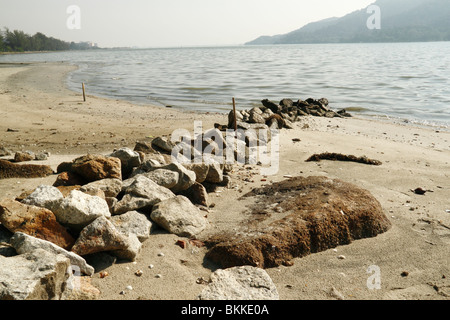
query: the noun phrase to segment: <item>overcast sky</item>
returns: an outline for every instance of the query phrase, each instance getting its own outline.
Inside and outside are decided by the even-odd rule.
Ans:
[[[30,0],[0,0],[0,28],[7,27],[12,30],[17,29],[32,34],[39,32],[67,41],[94,41],[101,47],[133,46],[150,47],[238,45],[254,39],[261,35],[271,35],[287,33],[301,27],[307,23],[331,17],[340,17],[353,11],[365,8],[376,0],[198,0]],[[72,5],[80,7],[80,29],[68,29],[67,22],[72,15],[67,13],[67,8]]]

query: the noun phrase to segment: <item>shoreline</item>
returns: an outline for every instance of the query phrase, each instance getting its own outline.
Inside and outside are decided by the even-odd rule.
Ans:
[[[399,300],[403,299],[434,300],[450,300],[450,230],[426,224],[423,219],[450,224],[448,193],[450,189],[450,133],[433,129],[359,118],[325,118],[305,117],[290,130],[283,129],[280,136],[279,169],[275,175],[264,178],[257,169],[253,169],[250,181],[244,180],[245,174],[238,168],[231,173],[232,183],[238,185],[242,192],[234,188],[222,188],[221,192],[208,194],[215,206],[207,215],[212,227],[211,232],[219,232],[236,228],[246,218],[244,204],[236,199],[256,187],[284,180],[286,176],[324,176],[344,180],[367,190],[379,201],[392,226],[390,230],[374,238],[357,240],[348,245],[294,259],[294,265],[266,269],[276,286],[281,300],[322,300],[336,299],[329,293],[333,287],[348,300]],[[201,114],[158,107],[136,105],[127,102],[96,97],[88,94],[86,103],[82,101],[82,94],[69,90],[65,84],[65,75],[76,67],[62,63],[54,63],[0,68],[0,115],[5,119],[0,125],[0,143],[14,152],[19,150],[48,151],[52,154],[47,161],[34,163],[51,165],[54,169],[60,163],[88,153],[109,153],[121,147],[133,148],[136,141],[146,141],[158,136],[168,135],[180,128],[193,132],[194,121],[203,120],[203,130],[213,128],[214,123],[227,124],[227,115]],[[195,282],[200,277],[208,279],[211,273],[204,260],[205,248],[185,250],[174,244],[180,237],[159,231],[143,244],[142,252],[135,263],[113,264],[104,269],[111,275],[102,279],[97,272],[92,277],[92,284],[101,290],[101,300],[188,300],[195,299],[205,286]],[[34,179],[0,179],[0,198],[13,198],[42,184],[52,184],[57,176]],[[376,167],[353,163],[334,161],[304,162],[310,155],[324,152],[334,152],[364,156],[382,161],[382,165]],[[382,285],[381,290],[369,290],[366,285],[369,275],[366,270],[372,265],[380,266]],[[420,197],[410,190],[418,187],[434,191]],[[119,295],[130,284],[134,289],[125,295]],[[144,271],[143,277],[136,277],[134,272],[139,269]],[[7,133],[7,128],[19,130]],[[345,256],[343,260],[336,258],[340,255]],[[164,251],[165,257],[157,256]],[[151,263],[155,269],[147,268]]]

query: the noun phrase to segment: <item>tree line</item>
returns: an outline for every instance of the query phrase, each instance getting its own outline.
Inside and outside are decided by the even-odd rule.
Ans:
[[[39,51],[56,51],[79,50],[93,48],[86,43],[80,43],[68,42],[53,38],[54,37],[48,37],[42,33],[38,32],[33,35],[26,34],[25,32],[18,30],[14,30],[12,31],[5,27],[4,31],[0,30],[0,52],[16,52]]]

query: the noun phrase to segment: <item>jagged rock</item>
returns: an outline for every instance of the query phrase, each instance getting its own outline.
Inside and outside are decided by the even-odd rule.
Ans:
[[[125,194],[121,200],[114,206],[114,214],[122,214],[131,211],[141,209],[150,208],[157,203],[175,196],[173,192],[166,188],[160,186],[150,179],[142,175],[138,175],[129,181],[125,181],[123,185],[123,191]]]
[[[73,245],[75,241],[63,226],[59,224],[53,212],[47,209],[34,206],[30,206],[10,199],[5,199],[0,202],[0,223],[11,232],[21,232],[45,240],[49,241],[65,249],[69,249]]]
[[[53,185],[54,187],[67,186],[80,186],[85,184],[86,182],[82,177],[77,174],[70,172],[62,172],[60,173],[59,173]]]
[[[179,163],[171,163],[161,167],[154,167],[146,168],[147,172],[153,171],[159,169],[163,169],[176,172],[179,174],[179,179],[177,184],[169,190],[175,193],[185,190],[192,186],[196,180],[196,176],[195,172],[187,169]]]
[[[151,219],[161,227],[172,233],[182,237],[191,237],[195,236],[204,230],[207,226],[207,221],[199,209],[191,203],[189,199],[181,195],[176,196],[176,197],[160,202],[153,207],[151,214]]]
[[[75,173],[85,180],[87,183],[99,180],[111,178],[122,179],[121,163],[120,159],[113,157],[108,157],[100,155],[91,155],[89,154],[75,159],[70,163],[63,163],[58,166],[57,173],[68,172]]]
[[[112,254],[118,258],[124,260],[135,261],[137,258],[140,252],[142,247],[142,243],[141,242],[138,238],[136,234],[132,233],[130,233],[127,237],[128,244],[126,249],[121,250],[117,250],[111,251],[111,255]]]
[[[151,142],[141,142],[137,141],[135,146],[134,149],[135,152],[142,152],[145,154],[157,153],[157,151],[153,149]]]
[[[134,243],[131,243],[130,237],[123,234],[116,229],[113,223],[103,216],[98,218],[82,230],[79,237],[71,250],[81,256],[101,252],[107,252],[113,253],[118,250],[127,252],[131,248]]]
[[[170,189],[176,186],[179,180],[179,173],[174,171],[163,169],[156,169],[156,170],[141,174],[144,176],[150,179],[160,186]]]
[[[22,254],[31,253],[38,249],[42,249],[51,253],[56,254],[60,254],[66,257],[70,260],[71,264],[78,267],[81,272],[89,276],[94,275],[94,268],[86,263],[86,262],[82,257],[78,255],[73,252],[68,251],[48,241],[36,238],[21,232],[16,232],[10,240],[10,244],[14,247],[18,254]]]
[[[80,191],[91,196],[95,196],[105,200],[106,196],[103,190],[90,186],[84,188],[82,187],[80,187]]]
[[[367,191],[337,179],[331,179],[324,177],[297,177],[259,188],[258,187],[244,197],[255,197],[255,204],[251,210],[256,213],[265,212],[275,220],[268,224],[254,223],[252,227],[244,231],[245,235],[237,235],[233,233],[217,235],[208,240],[211,248],[205,256],[218,264],[225,268],[242,265],[250,265],[264,268],[275,267],[289,262],[294,258],[329,249],[341,245],[346,245],[357,239],[373,237],[388,230],[391,224],[385,215],[379,202]],[[273,203],[277,203],[278,211],[269,208]],[[280,210],[282,214],[279,220],[274,219]]]
[[[224,270],[220,269],[211,274],[211,281],[198,297],[199,300],[279,300],[279,295],[277,289],[272,280],[265,270],[250,266],[244,266],[240,267],[235,267]]]
[[[138,238],[140,242],[143,242],[149,238],[150,232],[152,226],[152,222],[143,214],[136,211],[131,211],[124,214],[113,216],[110,220],[116,228],[119,231],[126,235],[135,234]]]
[[[171,153],[176,144],[174,143],[169,139],[165,137],[158,137],[154,139],[153,138],[151,146],[154,148],[154,149],[159,151],[160,150],[164,152]]]
[[[215,162],[208,164],[209,168],[207,176],[205,180],[205,182],[214,183],[221,183],[223,180],[223,170],[220,165],[220,164]]]
[[[121,163],[121,167],[122,175],[127,175],[131,173],[133,169],[133,168],[138,167],[141,163],[141,159],[138,152],[136,152],[128,148],[122,148],[120,149],[115,151],[108,156],[120,159]]]
[[[201,183],[195,182],[190,188],[180,193],[180,195],[182,195],[186,197],[194,204],[202,205],[207,207],[209,202],[208,199],[208,194],[206,189]]]
[[[63,195],[58,188],[52,186],[46,185],[40,185],[29,195],[21,202],[28,205],[30,205],[48,209],[52,211],[57,206],[58,206],[60,201],[64,198]]]
[[[12,257],[4,257],[0,256],[0,300],[58,300],[62,297],[67,286],[67,282],[71,275],[69,274],[70,266],[70,260],[62,255],[56,255],[48,252],[42,249],[38,249],[30,253],[23,254]]]
[[[122,188],[122,181],[119,179],[104,179],[96,181],[90,183],[83,186],[81,186],[80,191],[85,192],[91,189],[99,189],[103,191],[105,195],[105,197],[117,197],[117,195],[121,192]]]
[[[184,167],[189,170],[194,172],[196,176],[196,182],[201,183],[205,181],[208,175],[209,169],[209,165],[203,162],[201,163],[183,164]]]
[[[39,165],[27,164],[19,165],[21,164],[12,163],[9,161],[0,159],[0,179],[19,178],[33,178],[46,177],[53,174],[53,170],[50,166],[46,165]]]
[[[24,152],[18,151],[15,153],[14,160],[16,163],[21,162],[31,161],[35,159],[35,155],[33,152],[29,151]]]
[[[108,206],[105,200],[98,197],[89,195],[77,190],[72,190],[69,195],[60,202],[59,206],[56,206],[53,211],[59,222],[64,225],[75,229],[80,230],[99,217],[103,216],[106,217],[112,217]]]

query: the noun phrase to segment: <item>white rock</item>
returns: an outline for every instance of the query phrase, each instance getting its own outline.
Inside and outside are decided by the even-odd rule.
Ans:
[[[72,276],[66,271],[70,270],[70,260],[62,255],[56,255],[48,252],[42,249],[38,249],[33,252],[6,258],[0,255],[0,300],[59,300],[63,296],[68,280]]]
[[[136,211],[130,211],[121,215],[113,216],[110,220],[119,232],[127,235],[134,234],[138,237],[139,241],[143,242],[149,238],[152,225],[152,222],[143,214]]]
[[[161,227],[172,233],[182,237],[191,237],[196,235],[203,231],[207,226],[207,221],[200,210],[196,206],[191,203],[189,199],[184,196],[179,195],[175,197],[161,202],[152,207],[151,219]]]
[[[98,197],[89,195],[77,190],[72,190],[69,195],[65,198],[52,210],[58,221],[62,224],[78,229],[82,229],[99,217],[103,216],[107,218],[111,217],[108,205],[105,200]]]
[[[59,205],[60,201],[64,198],[62,193],[60,192],[58,188],[52,186],[46,185],[40,185],[27,197],[21,202],[25,204],[31,205],[48,209],[52,211],[55,207]]]
[[[244,266],[240,267],[236,267],[223,270],[220,269],[211,274],[211,281],[208,286],[204,289],[198,297],[199,300],[279,300],[279,295],[275,286],[272,280],[265,270],[250,266]]]
[[[120,149],[115,151],[111,154],[108,156],[113,157],[120,159],[121,163],[122,172],[126,173],[126,174],[131,172],[133,168],[137,167],[141,164],[141,160],[139,155],[140,154],[128,148],[122,148]]]
[[[165,169],[156,169],[156,170],[146,173],[142,175],[152,180],[156,183],[161,186],[169,189],[172,188],[177,185],[177,184],[179,180],[179,173],[177,172]]]
[[[95,181],[85,185],[80,188],[80,191],[85,192],[91,189],[99,189],[101,190],[105,193],[105,197],[115,197],[119,194],[122,189],[122,181],[118,179],[104,179],[96,181]]]
[[[16,232],[13,236],[10,241],[11,244],[17,252],[19,254],[31,253],[38,249],[42,249],[54,254],[60,254],[66,257],[70,260],[71,264],[77,266],[81,272],[91,277],[94,273],[94,268],[86,263],[85,259],[78,255],[73,252],[66,251],[66,250],[48,241],[36,238],[28,235],[21,232]]]
[[[139,175],[129,180],[133,180],[124,184],[123,191],[125,195],[114,207],[114,214],[121,214],[130,211],[137,210],[142,208],[151,207],[157,203],[175,196],[175,194],[170,190],[160,186],[152,180],[142,175]]]

